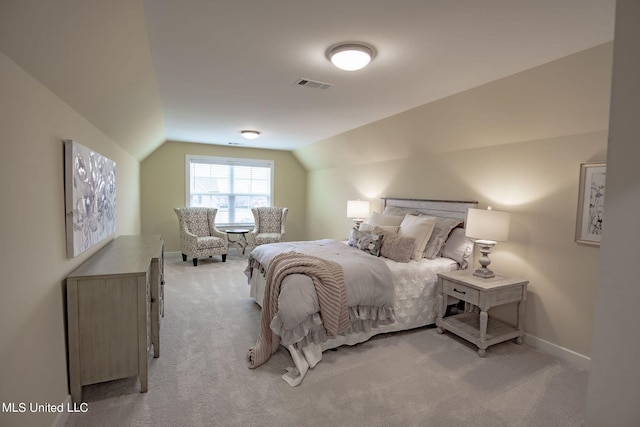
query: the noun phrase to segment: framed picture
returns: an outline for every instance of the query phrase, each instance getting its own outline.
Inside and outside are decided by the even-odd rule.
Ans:
[[[116,203],[115,162],[72,140],[65,140],[65,218],[67,257],[71,259],[108,237],[115,232],[116,224]]]
[[[576,227],[576,242],[581,243],[595,245],[600,245],[603,226],[605,194],[606,162],[600,163],[589,163],[581,164],[578,207]]]

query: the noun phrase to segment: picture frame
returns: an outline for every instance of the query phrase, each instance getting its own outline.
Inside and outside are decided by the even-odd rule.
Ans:
[[[100,154],[72,140],[64,140],[65,223],[67,258],[74,258],[91,247],[115,233],[116,225],[116,166],[115,162]]]
[[[580,167],[579,193],[575,241],[578,243],[592,245],[600,245],[604,220],[604,214],[606,171],[606,162],[597,162],[595,163],[583,163]]]

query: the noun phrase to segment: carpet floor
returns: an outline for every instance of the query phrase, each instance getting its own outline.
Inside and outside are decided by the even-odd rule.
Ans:
[[[165,265],[165,314],[161,326],[160,358],[150,360],[148,393],[140,393],[137,377],[83,387],[83,397],[88,404],[88,412],[70,414],[65,427],[153,426],[157,427],[194,426],[463,426],[581,426],[584,414],[588,373],[527,345],[517,345],[510,341],[490,347],[485,358],[478,358],[475,347],[449,333],[438,335],[433,327],[377,336],[362,344],[325,352],[322,361],[310,371],[300,386],[292,388],[280,378],[292,361],[286,351],[279,351],[264,365],[254,370],[247,369],[245,354],[256,341],[259,328],[260,309],[249,297],[244,271],[247,261],[246,256],[230,254],[224,264],[218,257],[202,260],[195,269],[190,261],[183,263],[179,254],[167,254]]]

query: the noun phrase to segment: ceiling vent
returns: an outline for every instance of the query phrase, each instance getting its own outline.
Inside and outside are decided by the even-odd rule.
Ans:
[[[303,78],[299,78],[295,83],[296,85],[301,86],[309,87],[310,88],[326,90],[331,88],[334,84],[324,82],[307,79]]]

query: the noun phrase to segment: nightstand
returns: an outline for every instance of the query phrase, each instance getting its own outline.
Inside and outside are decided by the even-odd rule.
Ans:
[[[516,337],[516,343],[521,344],[524,333],[524,320],[526,293],[528,281],[522,279],[500,275],[487,279],[475,276],[471,270],[458,270],[453,272],[439,273],[438,294],[439,309],[436,324],[438,328],[437,332],[441,334],[447,330],[465,339],[478,347],[478,355],[484,358],[487,347]],[[489,318],[488,310],[492,307],[517,301],[517,326],[513,326],[494,318]],[[448,303],[449,296],[465,301],[467,308],[464,313],[451,316],[444,317]],[[469,310],[471,304],[475,309]]]

